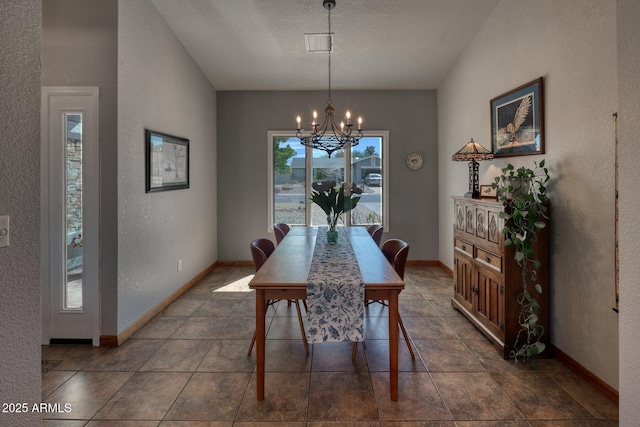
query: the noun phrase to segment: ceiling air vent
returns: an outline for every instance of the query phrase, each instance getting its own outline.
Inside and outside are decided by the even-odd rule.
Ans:
[[[322,33],[304,33],[305,43],[307,53],[314,53],[333,52],[333,48],[335,41],[334,34]]]

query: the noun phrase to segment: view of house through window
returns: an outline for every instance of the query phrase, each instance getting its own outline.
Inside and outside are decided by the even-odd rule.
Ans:
[[[270,213],[273,220],[271,224],[282,222],[292,225],[310,225],[317,226],[326,225],[326,215],[316,204],[308,204],[312,187],[308,183],[332,180],[338,183],[349,181],[354,183],[364,191],[357,206],[344,221],[349,221],[354,225],[384,224],[384,185],[386,181],[383,169],[383,154],[384,136],[369,136],[361,139],[359,145],[349,148],[349,153],[343,150],[333,153],[330,159],[323,150],[308,149],[301,144],[298,138],[282,134],[270,133],[270,142],[273,151],[271,157],[270,172],[272,176],[272,208]]]

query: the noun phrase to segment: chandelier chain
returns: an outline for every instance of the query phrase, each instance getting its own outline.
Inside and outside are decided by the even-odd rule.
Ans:
[[[331,34],[331,7],[328,10],[328,33],[329,41],[328,64],[328,104],[330,105],[332,104],[331,89],[331,54],[333,47],[333,42]]]
[[[351,114],[347,109],[345,120],[337,124],[334,115],[335,111],[332,105],[331,64],[331,55],[333,48],[333,42],[331,30],[331,10],[335,5],[335,0],[323,0],[323,7],[328,10],[328,35],[329,39],[328,64],[328,100],[327,105],[324,111],[324,121],[320,124],[316,110],[313,111],[313,120],[311,124],[312,128],[309,134],[304,135],[302,127],[302,119],[300,115],[296,116],[297,128],[296,137],[298,137],[302,145],[327,152],[329,159],[334,152],[358,145],[360,139],[364,136],[362,130],[362,117],[357,118],[357,129],[352,121]]]

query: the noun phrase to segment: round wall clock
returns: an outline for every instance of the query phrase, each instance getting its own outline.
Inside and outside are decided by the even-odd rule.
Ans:
[[[421,155],[417,153],[412,153],[408,155],[406,159],[406,163],[407,167],[413,170],[417,170],[421,168],[423,164],[423,159]]]

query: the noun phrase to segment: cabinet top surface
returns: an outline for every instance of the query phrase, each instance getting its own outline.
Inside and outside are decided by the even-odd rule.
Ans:
[[[491,199],[487,198],[476,199],[460,196],[452,196],[453,201],[458,201],[465,202],[471,204],[482,204],[494,206],[503,206],[503,203],[502,203],[495,199]]]

